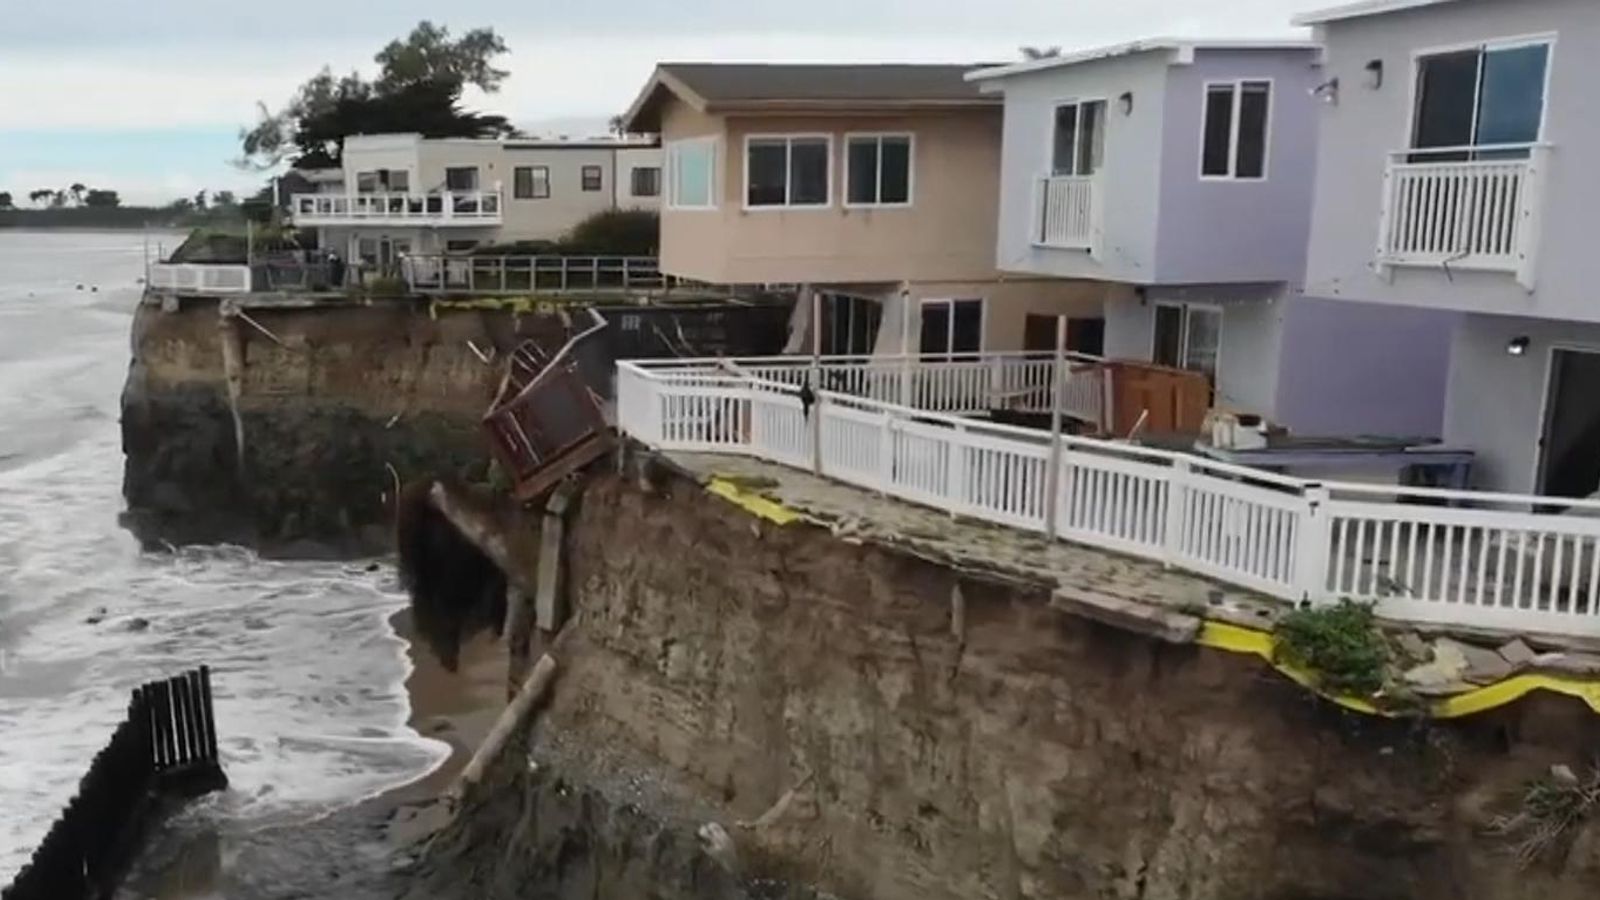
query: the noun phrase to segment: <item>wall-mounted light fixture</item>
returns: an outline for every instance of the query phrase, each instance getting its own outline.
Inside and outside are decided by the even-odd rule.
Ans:
[[[1526,336],[1518,336],[1509,341],[1506,348],[1506,352],[1510,355],[1519,357],[1526,354],[1530,346],[1530,338]]]
[[[1320,98],[1329,105],[1338,105],[1340,81],[1335,77],[1311,89],[1310,96]]]
[[[1379,89],[1383,86],[1384,68],[1383,60],[1375,59],[1368,62],[1364,67],[1365,77],[1365,84],[1368,89],[1375,90]]]
[[[1125,116],[1131,115],[1133,110],[1134,102],[1133,92],[1129,91],[1121,94],[1118,99],[1118,103],[1121,113]]]

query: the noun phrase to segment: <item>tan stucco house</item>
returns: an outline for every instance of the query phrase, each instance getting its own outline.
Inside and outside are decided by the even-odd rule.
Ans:
[[[723,284],[797,284],[816,289],[823,298],[823,351],[830,353],[959,352],[1036,349],[1053,342],[1053,316],[1071,315],[1074,349],[1098,353],[1105,284],[1001,274],[995,259],[1004,101],[963,80],[971,65],[829,65],[672,63],[659,66],[623,119],[628,132],[660,135],[664,156],[660,267],[672,275]]]

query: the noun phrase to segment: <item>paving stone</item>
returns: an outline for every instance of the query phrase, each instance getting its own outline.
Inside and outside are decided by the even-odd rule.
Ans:
[[[1539,655],[1522,640],[1518,638],[1508,642],[1500,647],[1498,652],[1516,671],[1533,665]]]
[[[1459,654],[1465,662],[1465,667],[1461,674],[1461,678],[1469,683],[1481,685],[1490,684],[1503,680],[1512,673],[1512,667],[1498,651],[1448,638],[1440,638],[1434,645],[1436,656],[1442,647],[1448,647],[1451,654]]]

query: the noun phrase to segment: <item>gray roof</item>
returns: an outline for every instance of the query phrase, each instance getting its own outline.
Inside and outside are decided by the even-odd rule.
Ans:
[[[981,66],[953,64],[869,64],[863,65],[663,63],[660,70],[671,74],[709,103],[782,100],[848,101],[953,101],[982,99],[978,90],[964,79],[965,73]]]
[[[647,132],[658,130],[660,101],[669,93],[696,108],[712,112],[736,108],[791,108],[796,110],[882,106],[991,106],[1001,102],[965,80],[965,74],[984,64],[790,64],[738,63],[662,63],[623,118],[630,131]]]

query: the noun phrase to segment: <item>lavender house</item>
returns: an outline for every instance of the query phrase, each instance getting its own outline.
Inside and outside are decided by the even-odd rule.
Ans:
[[[1308,297],[1302,289],[1317,163],[1319,114],[1326,79],[1319,45],[1297,41],[1185,41],[1157,39],[980,70],[967,77],[1005,98],[997,261],[1001,271],[1118,283],[1133,289],[1104,292],[1104,355],[1200,371],[1212,377],[1216,406],[1256,413],[1301,433],[1435,435],[1440,431],[1453,314]]]
[[[1370,0],[1303,16],[1326,46],[1325,76],[1336,85],[1320,112],[1321,155],[1342,163],[1320,167],[1307,278],[1308,290],[1403,309],[1458,311],[1462,316],[1452,353],[1444,430],[1446,439],[1475,451],[1478,486],[1512,492],[1585,497],[1600,487],[1600,307],[1595,301],[1596,261],[1593,218],[1600,205],[1600,182],[1588,168],[1600,147],[1600,119],[1592,111],[1600,42],[1600,4],[1586,0]]]

